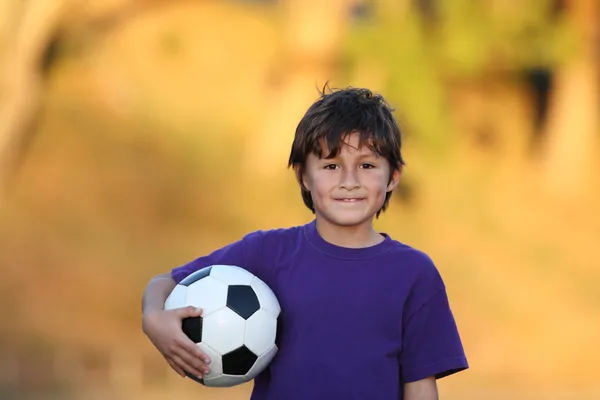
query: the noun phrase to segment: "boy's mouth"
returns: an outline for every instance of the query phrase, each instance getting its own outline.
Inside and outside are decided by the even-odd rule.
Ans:
[[[364,198],[356,198],[352,197],[354,198],[335,198],[336,201],[351,203],[355,203],[364,200]]]

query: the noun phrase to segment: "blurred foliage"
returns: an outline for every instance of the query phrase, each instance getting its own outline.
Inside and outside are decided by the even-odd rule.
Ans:
[[[444,89],[448,83],[484,76],[488,79],[501,79],[501,75],[516,74],[530,68],[553,68],[577,51],[577,44],[568,23],[553,9],[553,0],[536,0],[518,3],[491,1],[458,0],[454,1],[432,1],[410,2],[412,6],[401,7],[392,1],[370,1],[361,6],[344,42],[343,54],[346,64],[377,63],[384,72],[384,85],[382,89],[400,112],[400,116],[408,125],[410,133],[421,143],[423,149],[439,155],[439,151],[447,150],[454,133],[450,122]]]

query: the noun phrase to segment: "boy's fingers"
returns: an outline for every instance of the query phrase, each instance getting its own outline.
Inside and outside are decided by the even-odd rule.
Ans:
[[[185,373],[184,370],[179,367],[172,359],[168,358],[166,360],[173,370],[178,374],[183,377],[185,377]]]
[[[205,363],[199,358],[195,356],[195,354],[187,352],[185,349],[182,349],[177,355],[180,359],[197,370],[204,374],[207,367]]]
[[[204,373],[203,371],[196,368],[189,364],[179,356],[173,356],[173,361],[184,371],[186,371],[195,376],[203,377]]]
[[[182,349],[185,353],[190,354],[206,363],[206,364],[210,363],[210,358],[200,350],[200,348],[192,341],[187,338],[184,334],[181,338],[180,343]]]
[[[202,310],[203,309],[192,306],[188,306],[180,309],[180,313],[179,314],[181,318],[194,317],[200,316],[202,314]]]

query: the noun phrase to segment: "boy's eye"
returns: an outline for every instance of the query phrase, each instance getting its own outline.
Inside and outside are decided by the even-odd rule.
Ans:
[[[334,164],[328,164],[324,166],[324,169],[329,170],[334,170],[338,168],[338,165]]]
[[[363,163],[362,165],[361,163],[361,168],[366,169],[371,169],[376,167],[372,164],[368,163]]]

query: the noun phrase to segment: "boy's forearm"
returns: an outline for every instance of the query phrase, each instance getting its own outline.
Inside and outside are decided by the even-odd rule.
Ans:
[[[438,394],[436,380],[434,376],[417,381],[404,384],[404,400],[438,400]]]
[[[168,273],[154,277],[148,284],[144,293],[142,301],[142,312],[145,314],[150,311],[159,310],[163,310],[165,301],[173,289],[175,288],[176,284],[172,277]]]

